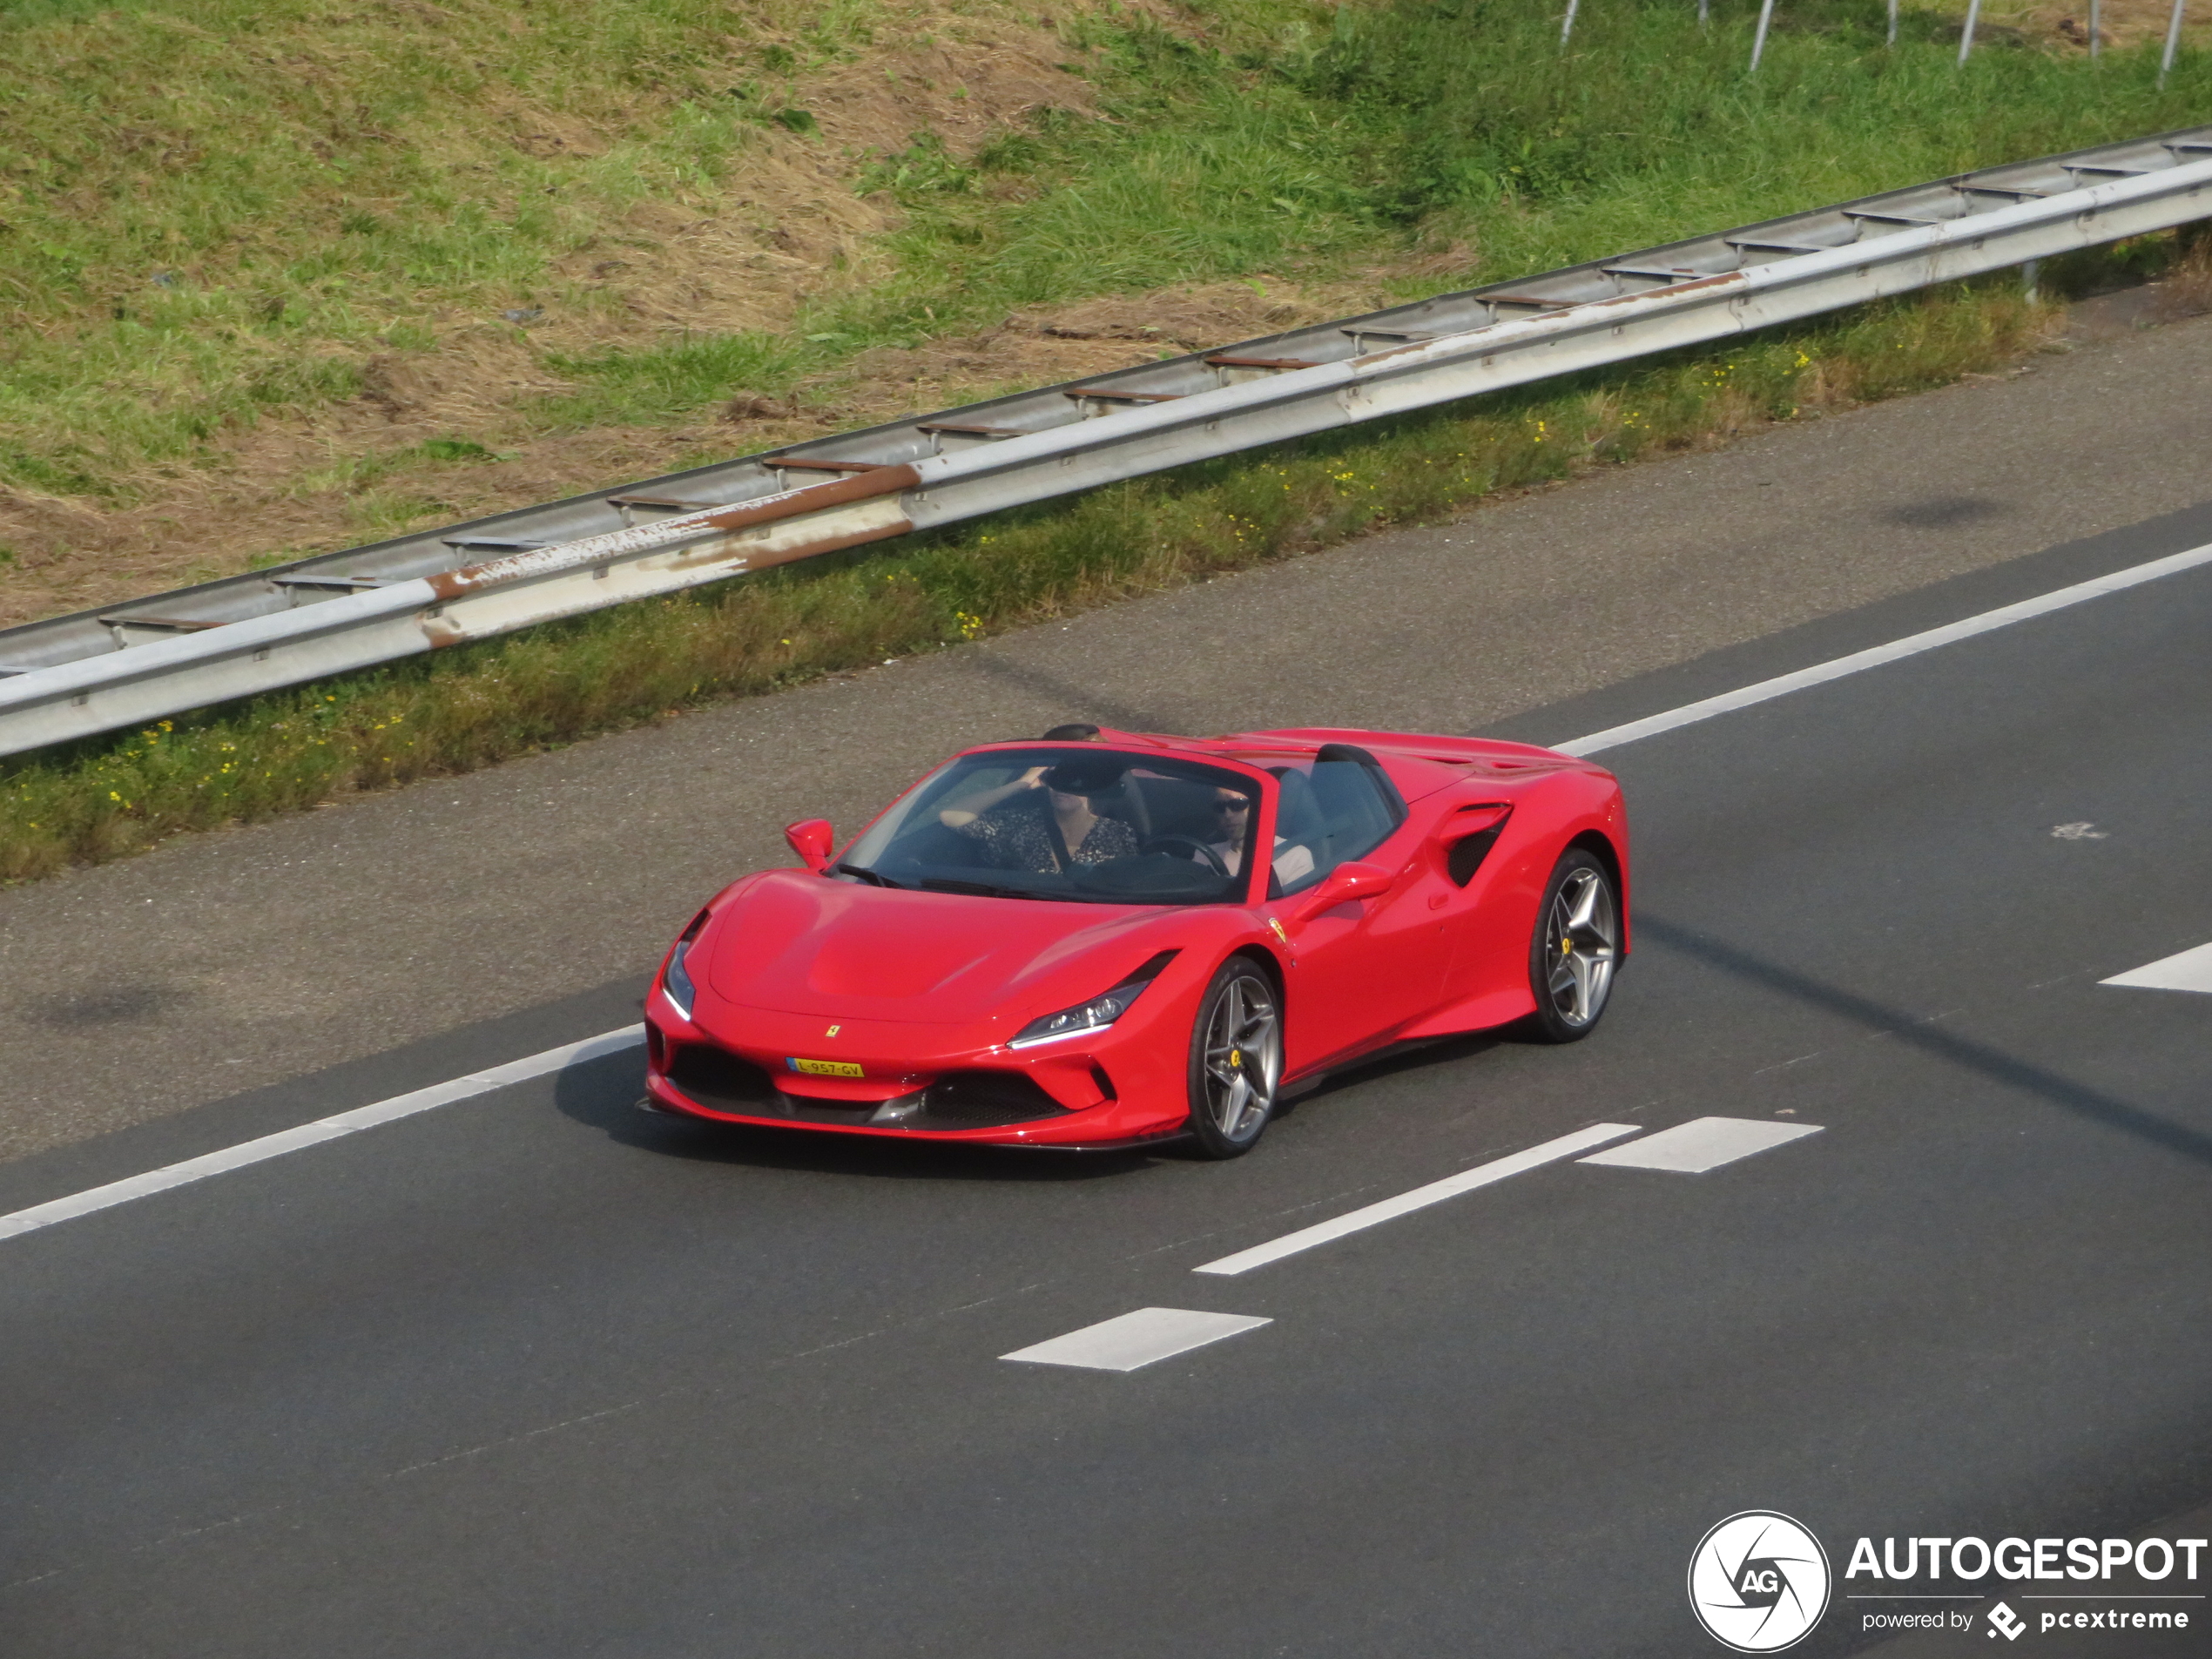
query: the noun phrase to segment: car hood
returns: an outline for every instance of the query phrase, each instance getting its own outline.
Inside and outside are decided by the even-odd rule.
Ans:
[[[699,942],[707,957],[705,980],[718,997],[740,1006],[829,1017],[966,1024],[1008,1008],[1029,1017],[1098,993],[1163,947],[1162,933],[1177,931],[1174,909],[1012,900],[881,888],[787,871],[765,874],[721,907]]]

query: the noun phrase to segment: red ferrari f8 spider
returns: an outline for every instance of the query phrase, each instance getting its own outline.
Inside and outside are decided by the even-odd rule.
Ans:
[[[1486,740],[1352,731],[1291,730],[1196,739],[1103,732],[1096,741],[998,743],[961,752],[903,795],[839,854],[826,820],[794,824],[786,835],[807,867],[754,873],[717,894],[671,947],[646,1003],[650,1096],[662,1109],[717,1121],[799,1126],[853,1134],[1086,1149],[1187,1137],[1208,1156],[1233,1157],[1257,1142],[1285,1089],[1393,1044],[1522,1022],[1541,1039],[1571,1042],[1596,1026],[1628,947],[1629,834],[1618,783],[1601,767],[1541,748]]]

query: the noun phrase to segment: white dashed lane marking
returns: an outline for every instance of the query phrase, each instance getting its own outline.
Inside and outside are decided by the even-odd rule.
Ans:
[[[1685,1173],[1701,1173],[1820,1131],[1818,1126],[1707,1116],[1629,1143],[1581,1158],[1580,1163]]]
[[[2101,981],[2104,985],[2128,988],[2151,988],[2212,993],[2212,944],[2203,945]]]
[[[1487,1163],[1195,1268],[1194,1272],[1231,1277],[1465,1193],[1639,1131],[1638,1126],[1602,1123]]]
[[[1004,1360],[1128,1372],[1155,1362],[1273,1322],[1268,1318],[1149,1306],[1000,1357]]]
[[[1597,1124],[1197,1267],[1196,1272],[1231,1277],[1523,1172],[1574,1157],[1590,1147],[1641,1133],[1636,1125]],[[1271,1322],[1261,1318],[1148,1307],[1000,1357],[1003,1359],[1125,1372]],[[1699,1174],[1820,1131],[1822,1127],[1709,1116],[1578,1160],[1585,1163]]]

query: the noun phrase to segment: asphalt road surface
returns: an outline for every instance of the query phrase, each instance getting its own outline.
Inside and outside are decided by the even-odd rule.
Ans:
[[[1614,750],[1635,829],[1637,949],[1600,1034],[1565,1050],[1474,1038],[1351,1072],[1299,1102],[1243,1162],[998,1155],[723,1131],[641,1115],[637,1060],[620,1054],[0,1243],[0,1420],[8,1424],[0,1645],[10,1659],[106,1656],[672,1656],[1704,1655],[1683,1591],[1692,1547],[1723,1515],[1772,1507],[1810,1525],[1834,1560],[1836,1604],[1797,1652],[1854,1652],[1876,1642],[1855,1595],[1899,1588],[1841,1575],[1858,1536],[2121,1536],[2156,1530],[2212,1496],[2212,995],[2099,982],[2212,941],[2212,826],[2206,811],[2212,564]],[[1558,700],[1487,729],[1554,742],[2212,541],[2209,506],[2022,556]],[[1699,1174],[1561,1159],[1235,1278],[1195,1267],[1599,1123],[1656,1132],[1710,1116],[1817,1130]],[[1126,1373],[1010,1362],[999,1356],[1149,1306],[1269,1321]],[[448,1037],[447,1076],[632,1018],[635,978]],[[9,1209],[145,1167],[155,1127],[0,1170]],[[301,1117],[306,1085],[165,1119],[195,1151]],[[2031,1626],[2017,1645],[1979,1632],[1961,1651],[2207,1653],[2198,1637],[2069,1647]],[[334,1076],[336,1104],[425,1082],[421,1051]],[[2140,1591],[2202,1596],[2210,1564]]]

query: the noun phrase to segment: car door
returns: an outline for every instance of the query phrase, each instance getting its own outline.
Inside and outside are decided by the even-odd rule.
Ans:
[[[1376,1046],[1435,1007],[1441,996],[1450,944],[1439,898],[1449,883],[1426,845],[1410,838],[1405,807],[1373,758],[1347,745],[1326,745],[1311,768],[1291,768],[1280,775],[1276,833],[1278,861],[1290,846],[1306,846],[1314,857],[1312,872],[1278,886],[1265,908],[1285,944],[1286,1063],[1291,1073],[1305,1071]],[[1312,911],[1325,885],[1341,866],[1378,864],[1393,878],[1387,888]]]
[[[1471,1029],[1509,1020],[1524,1010],[1528,949],[1528,912],[1534,896],[1522,891],[1532,880],[1541,884],[1544,872],[1531,873],[1524,859],[1502,867],[1491,855],[1514,810],[1496,788],[1478,783],[1466,786],[1438,804],[1432,843],[1446,882],[1435,900],[1444,923],[1448,948],[1440,1011],[1452,1028]]]

